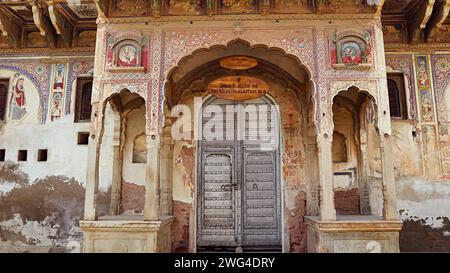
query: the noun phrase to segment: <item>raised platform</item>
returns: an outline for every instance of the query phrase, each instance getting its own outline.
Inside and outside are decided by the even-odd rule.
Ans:
[[[173,221],[173,217],[168,217],[159,221],[144,221],[142,216],[109,216],[103,217],[96,221],[80,221],[80,227],[83,231],[84,235],[84,243],[83,252],[88,253],[166,253],[171,252],[171,225]]]
[[[403,221],[387,221],[383,220],[379,217],[373,216],[337,216],[337,221],[320,221],[319,216],[307,216],[305,219],[308,226],[307,235],[307,247],[309,253],[394,253],[399,252],[399,233],[403,225]]]

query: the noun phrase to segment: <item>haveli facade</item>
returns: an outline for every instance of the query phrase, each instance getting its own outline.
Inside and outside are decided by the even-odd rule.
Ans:
[[[450,156],[449,149],[450,65],[450,0],[404,0],[400,1],[318,0],[285,1],[271,0],[207,0],[15,1],[1,0],[0,5],[0,187],[0,247],[1,251],[133,252],[269,251],[296,252],[351,252],[450,251]],[[173,133],[177,120],[187,116],[171,110],[183,105],[192,115],[202,106],[226,107],[250,104],[279,107],[273,113],[280,132],[275,149],[268,151],[257,150],[255,143],[233,137],[224,141],[175,139]],[[212,94],[210,84],[226,78],[264,83],[268,88],[263,94],[250,100],[228,100]],[[198,125],[208,122],[202,114],[201,120],[191,119],[186,126],[190,136],[198,133]]]

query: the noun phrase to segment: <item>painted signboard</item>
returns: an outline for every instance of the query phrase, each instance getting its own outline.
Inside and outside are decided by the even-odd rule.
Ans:
[[[257,66],[258,62],[257,59],[245,56],[233,56],[225,58],[224,58],[220,60],[220,65],[225,68],[233,70],[243,70],[250,69]]]
[[[260,79],[254,77],[244,76],[228,76],[219,78],[211,82],[208,86],[207,91],[217,97],[225,99],[234,100],[248,100],[257,98],[262,96],[266,94],[269,90],[269,85],[264,81]]]

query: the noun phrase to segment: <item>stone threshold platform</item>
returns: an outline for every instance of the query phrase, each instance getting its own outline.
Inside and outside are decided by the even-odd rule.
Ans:
[[[167,253],[171,251],[171,225],[173,221],[173,217],[167,217],[157,221],[144,221],[143,216],[105,216],[96,221],[80,221],[80,227],[84,233],[84,253]]]
[[[384,220],[380,217],[362,215],[348,216],[338,215],[335,221],[321,221],[318,216],[306,216],[305,220],[308,226],[307,235],[307,247],[309,253],[394,253],[399,252],[399,233],[402,227],[403,222],[399,220]]]

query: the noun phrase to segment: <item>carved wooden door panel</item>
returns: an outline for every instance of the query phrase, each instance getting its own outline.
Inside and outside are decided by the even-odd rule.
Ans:
[[[259,141],[253,141],[247,138],[240,140],[235,131],[233,140],[204,140],[199,143],[198,173],[197,218],[197,245],[199,249],[207,247],[218,247],[233,248],[237,247],[250,248],[257,248],[262,247],[274,249],[281,247],[280,190],[278,180],[278,159],[277,150],[260,150]],[[211,103],[224,109],[229,105],[234,105],[251,103],[268,104],[265,100],[259,99],[244,103],[216,99]],[[236,116],[233,122],[236,129],[240,125]],[[247,115],[244,124],[248,124],[248,120],[253,115]],[[210,119],[203,118],[203,125]],[[252,129],[244,125],[247,132]],[[223,128],[227,128],[225,120]]]
[[[256,147],[243,146],[243,153],[244,161],[243,168],[244,178],[242,186],[243,204],[242,208],[243,220],[243,233],[242,244],[245,246],[280,246],[281,238],[280,213],[278,203],[279,197],[279,189],[277,181],[277,173],[276,162],[277,160],[276,151],[261,151]]]

